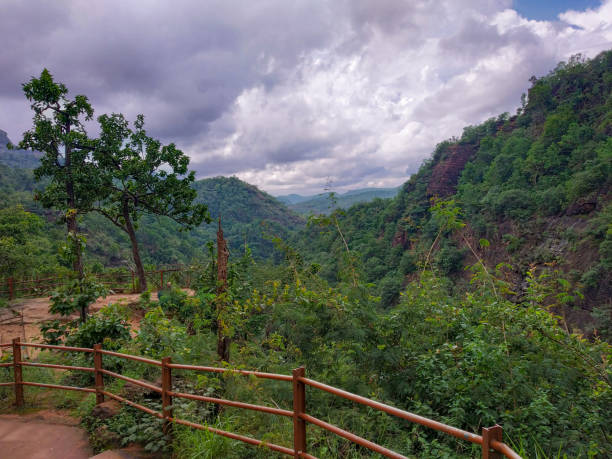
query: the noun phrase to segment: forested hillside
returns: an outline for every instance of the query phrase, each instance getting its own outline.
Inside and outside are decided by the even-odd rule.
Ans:
[[[179,225],[166,218],[145,216],[138,227],[137,234],[143,249],[143,261],[151,265],[182,263],[208,259],[209,253],[207,243],[216,240],[217,218],[221,216],[224,232],[232,254],[239,256],[245,251],[245,242],[256,259],[268,258],[281,255],[273,253],[272,237],[286,238],[289,233],[303,224],[302,220],[270,195],[236,178],[219,177],[195,181],[194,186],[198,193],[196,201],[207,205],[215,221],[188,232],[180,231]],[[45,244],[39,245],[38,256],[44,255],[46,261],[43,265],[29,254],[30,262],[14,264],[14,269],[3,269],[2,274],[18,277],[52,272],[61,268],[57,250],[65,243],[65,235],[56,212],[46,209],[34,200],[35,190],[45,184],[35,182],[31,170],[6,166],[0,162],[0,209],[4,209],[0,224],[0,235],[9,238],[11,231],[2,231],[2,226],[10,216],[26,215],[15,211],[16,205],[31,213],[37,224],[38,231]],[[80,226],[87,240],[86,261],[106,267],[131,267],[129,241],[126,234],[95,213],[91,213],[81,219]],[[15,157],[14,163],[23,166],[31,163],[32,152],[10,151]],[[20,247],[10,244],[12,250],[21,251]]]
[[[511,281],[514,301],[519,301],[526,293],[525,273],[530,268],[551,277],[551,283],[561,283],[570,294],[554,309],[568,319],[570,325],[589,334],[598,333],[610,338],[612,243],[612,207],[610,200],[612,177],[612,52],[607,52],[588,62],[578,57],[560,65],[545,77],[532,79],[532,87],[515,115],[503,114],[480,125],[465,128],[462,136],[438,144],[432,156],[404,186],[396,199],[357,205],[337,218],[365,280],[376,283],[384,304],[390,306],[397,301],[400,290],[428,264],[460,286],[468,276],[464,268],[481,258],[490,269],[504,262],[504,275]],[[340,262],[336,255],[346,249],[337,231],[321,230],[314,226],[295,239],[312,262],[320,263],[322,274],[331,281],[336,281]],[[450,208],[456,210],[455,223],[449,222]],[[433,205],[444,201],[448,203],[432,212]]]
[[[6,132],[0,129],[0,164],[6,165],[12,167],[28,169],[35,169],[40,163],[40,159],[42,155],[39,152],[22,150],[13,148],[9,149],[8,145],[13,145],[8,137]]]

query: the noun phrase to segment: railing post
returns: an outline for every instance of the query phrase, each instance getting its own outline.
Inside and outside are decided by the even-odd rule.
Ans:
[[[300,418],[300,414],[305,413],[306,407],[306,397],[305,384],[297,379],[305,376],[305,369],[303,366],[293,370],[292,374],[293,378],[293,415],[294,437],[294,458],[298,458],[300,452],[307,453],[306,440],[306,422]]]
[[[8,288],[9,300],[13,300],[14,298],[14,281],[13,277],[9,277],[7,280]]]
[[[502,438],[503,430],[501,426],[495,424],[495,426],[488,428],[483,427],[482,430],[482,459],[501,459],[502,455],[496,451],[491,448],[491,440],[502,442]]]
[[[172,390],[172,381],[171,368],[167,365],[171,364],[171,357],[162,358],[162,413],[165,419],[163,431],[168,434],[171,427],[171,419],[173,415],[172,404],[172,396],[169,394]]]
[[[103,348],[101,344],[95,344],[93,347],[94,351],[94,355],[93,357],[94,361],[95,377],[96,401],[96,405],[100,404],[104,402],[104,395],[102,392],[104,389],[104,382],[102,370],[102,355],[99,351]]]
[[[18,337],[12,340],[13,355],[14,379],[15,403],[17,407],[23,406],[24,402],[23,386],[21,359],[21,351],[20,338]]]
[[[160,289],[161,291],[164,287],[164,271],[162,270],[160,270]]]

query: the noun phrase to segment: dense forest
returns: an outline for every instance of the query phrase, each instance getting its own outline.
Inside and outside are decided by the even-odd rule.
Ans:
[[[180,233],[178,224],[158,216],[142,217],[137,234],[147,263],[199,262],[193,297],[173,286],[161,291],[157,302],[145,291],[137,305],[111,305],[81,323],[69,322],[42,337],[48,341],[88,347],[101,341],[109,349],[159,358],[171,355],[174,362],[200,364],[217,360],[219,338],[231,343],[223,360],[227,366],[288,374],[302,364],[313,378],[473,432],[498,423],[504,426],[504,439],[524,457],[606,457],[612,449],[612,434],[609,419],[612,408],[612,293],[610,268],[612,264],[612,50],[587,61],[577,56],[540,78],[535,77],[516,114],[507,114],[464,129],[462,136],[441,143],[393,199],[378,199],[303,220],[272,197],[232,177],[195,181],[196,203],[205,204],[214,219],[220,216],[230,238],[230,261],[226,290],[219,290],[213,241],[216,223]],[[30,171],[0,165],[2,193],[0,225],[3,276],[22,276],[50,270],[69,273],[71,265],[57,252],[66,242],[61,215],[32,199],[32,191],[45,186],[45,180],[35,183]],[[410,457],[475,457],[480,447],[317,393],[309,394],[308,412]],[[98,448],[108,447],[99,430],[130,434],[128,439],[177,457],[270,457],[270,452],[178,427],[173,439],[164,436],[157,421],[126,406],[120,415],[104,421],[91,417],[92,397],[75,401]],[[283,445],[291,438],[292,424],[259,413],[185,402],[173,408],[184,417]],[[291,387],[225,374],[199,377],[177,374],[180,386],[205,395],[290,408]],[[91,213],[78,221],[85,241],[85,272],[130,263],[127,237]],[[369,457],[367,451],[317,429],[308,429],[309,452],[319,457]],[[153,377],[141,366],[113,361],[118,370],[136,377]],[[127,318],[136,306],[145,315],[134,331]],[[156,408],[158,402],[140,393],[141,402]]]

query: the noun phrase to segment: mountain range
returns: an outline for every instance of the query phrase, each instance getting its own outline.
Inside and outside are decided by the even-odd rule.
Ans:
[[[339,208],[343,209],[347,209],[353,205],[363,202],[368,202],[378,198],[381,199],[387,199],[395,197],[401,188],[399,186],[394,188],[364,188],[352,190],[342,193],[323,193],[315,195],[305,195],[293,194],[277,196],[276,198],[287,205],[287,207],[299,214],[303,215],[316,214],[328,214],[335,209]]]

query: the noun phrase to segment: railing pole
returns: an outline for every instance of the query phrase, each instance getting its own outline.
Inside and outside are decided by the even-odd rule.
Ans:
[[[482,459],[501,459],[502,455],[496,451],[492,449],[490,444],[491,440],[502,442],[503,429],[499,424],[489,428],[482,427]]]
[[[104,382],[102,370],[103,369],[102,362],[102,355],[99,351],[103,348],[101,344],[96,344],[93,346],[94,352],[94,357],[93,355],[95,374],[96,403],[96,405],[100,404],[104,402],[104,395],[102,392],[104,389]]]
[[[306,441],[306,422],[298,416],[306,411],[306,395],[305,384],[297,379],[305,376],[305,369],[303,366],[293,370],[292,374],[293,378],[293,415],[294,437],[294,458],[298,458],[300,452],[305,453],[307,452]]]
[[[9,297],[9,300],[13,300],[14,298],[14,281],[13,277],[9,277],[7,280]]]
[[[13,354],[14,378],[15,401],[16,407],[22,407],[24,403],[23,385],[21,360],[21,353],[20,338],[18,337],[12,340]]]
[[[161,291],[164,287],[164,271],[162,270],[160,270],[160,289]]]
[[[163,428],[165,433],[169,433],[171,426],[171,419],[173,415],[172,404],[172,396],[168,393],[172,391],[172,381],[171,368],[167,365],[171,364],[171,357],[167,357],[162,359],[162,405],[162,413],[165,419],[164,426]]]

